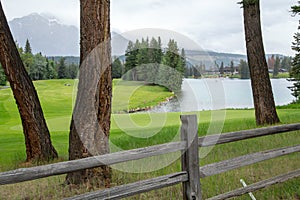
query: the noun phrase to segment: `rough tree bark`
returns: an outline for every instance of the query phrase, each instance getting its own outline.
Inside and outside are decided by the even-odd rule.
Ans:
[[[108,143],[110,127],[112,87],[111,72],[111,58],[110,35],[110,0],[96,0],[92,1],[86,0],[80,0],[81,12],[81,25],[80,61],[81,63],[77,97],[71,123],[69,142],[69,159],[71,160],[109,153],[109,143]],[[76,184],[87,183],[96,186],[101,186],[110,187],[111,171],[108,166],[98,168],[85,170],[68,174],[66,180],[67,184]]]
[[[0,61],[10,84],[17,104],[22,122],[25,139],[26,147],[27,161],[49,160],[57,157],[57,153],[51,143],[49,131],[46,124],[41,106],[35,88],[26,71],[15,44],[0,2]]]
[[[270,124],[274,124],[280,122],[277,114],[268,70],[263,43],[261,27],[260,14],[260,4],[259,0],[245,0],[241,2],[243,7],[244,17],[245,39],[246,40],[247,54],[250,71],[251,80],[254,103],[255,109],[256,121],[257,125]]]

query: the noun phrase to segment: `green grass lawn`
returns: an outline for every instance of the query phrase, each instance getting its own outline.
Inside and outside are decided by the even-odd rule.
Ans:
[[[151,107],[156,106],[158,103],[166,101],[166,99],[173,96],[173,94],[167,90],[167,88],[159,86],[152,86],[146,85],[142,82],[128,81],[118,80],[114,80],[113,85],[113,113],[125,113],[129,110],[133,109]]]
[[[113,114],[110,139],[112,151],[136,148],[179,140],[180,115],[185,113],[137,113],[133,114]],[[71,112],[72,114],[73,80],[52,80],[35,82],[45,114],[46,119],[50,130],[53,143],[59,154],[61,160],[66,160],[68,155],[68,134]],[[202,179],[203,195],[206,198],[240,187],[239,179],[242,178],[249,184],[300,168],[299,152],[291,155],[282,157],[208,178]],[[25,159],[25,146],[18,112],[12,96],[10,89],[0,90],[0,170],[5,171],[20,167]],[[265,150],[300,144],[300,137],[298,132],[287,133],[228,144],[219,145],[211,149],[205,148],[200,149],[201,165],[232,158],[238,156]],[[180,170],[180,163],[178,159],[179,154],[170,154],[166,155],[113,166],[113,185],[122,184],[175,172]],[[55,177],[0,187],[0,199],[57,199],[89,190],[85,187],[74,189],[70,192],[69,188],[60,186],[64,180],[64,175]],[[254,111],[250,110],[228,110],[195,112],[199,120],[199,136],[203,136],[220,131],[227,132],[255,128]],[[138,82],[132,82],[114,81],[113,109],[115,113],[126,110],[129,101],[129,107],[134,108],[143,106],[146,102],[150,106],[172,95],[163,88],[158,87],[146,86]],[[253,193],[257,199],[300,199],[300,178]],[[181,197],[181,185],[168,188],[136,196],[128,199],[177,199]],[[283,124],[300,122],[300,108],[294,105],[282,107],[277,111]],[[249,199],[247,194],[237,199]],[[156,168],[156,171],[147,173]],[[68,83],[72,86],[64,86]],[[161,96],[156,95],[161,92]],[[141,173],[131,173],[132,171]],[[123,172],[128,170],[130,173]]]
[[[58,151],[59,155],[65,158],[67,157],[68,141],[68,134],[73,106],[76,97],[74,88],[73,86],[77,84],[75,80],[49,80],[45,81],[38,81],[34,82],[36,88],[41,102],[46,120],[52,136],[54,145]],[[16,160],[24,160],[25,156],[25,149],[21,123],[18,111],[10,89],[0,90],[0,150],[6,154],[0,154],[1,169],[3,166],[15,165]],[[163,87],[153,86],[147,86],[140,82],[131,82],[116,80],[113,81],[114,88],[113,93],[113,112],[122,112],[127,111],[128,107],[131,109],[145,106],[153,106],[173,95]]]
[[[287,72],[283,72],[285,73],[280,72],[276,77],[273,76],[273,74],[270,74],[270,77],[275,78],[285,78],[287,78],[285,79],[290,78],[290,74]]]

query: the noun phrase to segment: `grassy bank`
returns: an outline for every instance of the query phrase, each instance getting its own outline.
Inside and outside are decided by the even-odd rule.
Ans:
[[[130,110],[140,109],[143,108],[147,108],[155,106],[162,102],[166,101],[166,99],[172,97],[173,95],[167,88],[159,86],[150,85],[146,85],[142,82],[128,81],[118,80],[114,80],[113,85],[113,113],[126,113]]]
[[[270,78],[275,79],[286,79],[290,78],[290,76],[288,72],[283,72],[285,73],[279,72],[277,76],[273,76],[273,74],[271,73],[269,73]],[[239,74],[235,74],[233,75],[229,74],[225,74],[221,77],[236,78],[240,79],[241,77],[241,75]],[[220,76],[219,74],[215,74],[211,75],[207,74],[204,74],[203,76],[202,74],[202,78],[219,78]]]
[[[110,140],[112,151],[136,148],[179,140],[179,132],[180,122],[179,118],[182,113],[155,113],[150,115],[141,113],[134,114],[113,114]],[[55,148],[57,149],[61,160],[66,160],[68,152],[68,131],[72,106],[73,82],[69,80],[61,80],[59,81],[43,81],[34,83],[37,87]],[[208,178],[202,179],[203,194],[205,198],[240,187],[239,179],[242,178],[249,184],[299,168],[300,164],[299,153],[275,159]],[[9,89],[0,91],[0,170],[3,171],[26,166],[22,163],[25,159],[25,147],[18,112]],[[288,133],[217,146],[211,149],[205,148],[200,149],[201,165],[207,164],[247,154],[270,149],[296,145],[300,144],[299,132]],[[83,186],[79,188],[62,186],[65,175],[1,187],[0,188],[0,199],[57,199],[92,190]],[[170,154],[149,159],[113,166],[113,186],[175,172],[180,170],[179,154]],[[199,136],[207,135],[210,129],[212,133],[217,132],[216,127],[225,132],[256,128],[253,110],[228,110],[226,111],[209,111],[197,112],[199,120]],[[257,199],[296,199],[300,197],[300,178],[253,193]],[[140,83],[125,83],[114,82],[114,87],[119,84],[118,89],[114,91],[114,98],[119,100],[114,102],[114,107],[125,108],[128,101],[123,95],[132,94],[128,103],[138,102],[134,99],[140,91],[142,95],[136,99],[144,100],[144,95],[151,96],[152,87],[140,85]],[[181,199],[181,186],[175,186],[164,189],[136,196],[128,199]],[[277,110],[283,124],[299,122],[300,116],[299,107],[287,106]],[[237,199],[249,199],[247,194]],[[147,172],[155,169],[155,172]],[[224,116],[225,121],[221,120]]]

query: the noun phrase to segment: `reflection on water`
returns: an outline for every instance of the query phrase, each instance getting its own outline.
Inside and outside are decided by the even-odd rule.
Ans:
[[[182,94],[175,99],[165,103],[151,110],[151,112],[187,112],[192,111],[211,110],[215,110],[227,108],[253,108],[253,100],[250,80],[232,79],[218,79],[184,79],[182,87]],[[293,84],[293,83],[284,79],[271,79],[274,97],[276,105],[285,105],[292,102],[295,98],[291,95],[291,91],[287,88]]]

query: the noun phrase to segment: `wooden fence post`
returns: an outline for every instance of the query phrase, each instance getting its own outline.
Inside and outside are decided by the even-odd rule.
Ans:
[[[181,130],[181,138],[183,141],[187,141],[187,149],[183,153],[181,157],[182,171],[187,171],[188,175],[188,181],[183,183],[183,200],[201,200],[202,198],[200,181],[199,162],[199,156],[198,151],[199,153],[198,140],[198,130],[197,115],[182,115],[181,118],[182,123]]]

